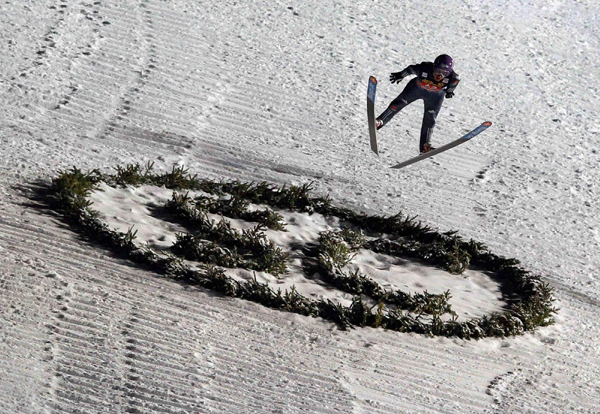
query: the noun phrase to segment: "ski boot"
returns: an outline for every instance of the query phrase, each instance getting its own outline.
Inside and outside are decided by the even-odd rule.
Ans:
[[[420,148],[420,153],[422,154],[430,152],[430,151],[435,150],[435,146],[434,148],[430,143],[425,143],[421,149]]]

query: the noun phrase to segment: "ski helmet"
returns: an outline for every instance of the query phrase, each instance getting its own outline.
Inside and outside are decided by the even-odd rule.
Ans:
[[[434,67],[437,69],[441,69],[445,71],[451,72],[453,68],[453,60],[449,55],[443,54],[437,57],[434,62]]]

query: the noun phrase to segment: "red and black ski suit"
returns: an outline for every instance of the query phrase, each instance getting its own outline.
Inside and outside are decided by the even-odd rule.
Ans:
[[[439,82],[434,79],[434,64],[431,62],[421,62],[423,63],[409,66],[399,73],[404,77],[411,75],[417,75],[406,86],[399,96],[391,102],[388,108],[377,118],[383,122],[383,126],[388,122],[400,111],[405,107],[415,101],[421,99],[424,101],[424,114],[421,131],[420,140],[420,150],[422,151],[425,144],[429,144],[438,113],[446,96],[451,97],[460,80],[457,74],[453,71]]]

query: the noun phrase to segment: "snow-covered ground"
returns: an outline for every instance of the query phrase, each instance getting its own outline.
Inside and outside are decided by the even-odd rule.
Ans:
[[[600,128],[596,125],[600,96],[595,84],[600,77],[599,4],[594,0],[398,2],[336,0],[289,2],[259,0],[210,2],[182,0],[21,1],[0,4],[0,413],[77,412],[249,412],[426,413],[600,412],[600,354],[598,317],[600,309],[600,187]],[[82,240],[53,215],[40,209],[30,196],[39,180],[47,181],[59,171],[73,166],[110,172],[115,165],[152,162],[163,171],[181,164],[203,177],[292,184],[313,183],[315,194],[329,194],[336,204],[373,214],[412,214],[441,231],[453,230],[487,244],[494,253],[518,258],[527,269],[543,275],[554,288],[558,307],[557,324],[517,338],[464,341],[366,329],[343,331],[324,321],[276,311],[181,285],[131,265]],[[379,78],[377,113],[404,87],[387,83],[388,74],[442,53],[452,54],[462,80],[454,99],[445,101],[433,140],[439,146],[487,120],[495,124],[478,138],[443,155],[396,172],[387,167],[416,153],[422,110],[418,103],[407,108],[379,133],[381,157],[369,152],[364,98],[369,74]],[[472,292],[475,303],[494,289]]]

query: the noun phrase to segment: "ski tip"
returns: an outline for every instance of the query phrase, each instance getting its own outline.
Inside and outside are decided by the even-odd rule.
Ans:
[[[492,125],[492,122],[488,121],[487,121],[482,124],[483,126],[488,127]]]
[[[370,76],[370,79],[369,77],[370,82],[377,84],[377,80],[374,76]]]

